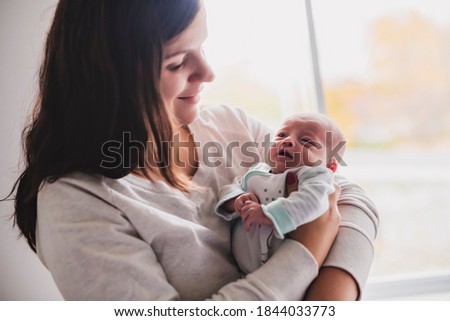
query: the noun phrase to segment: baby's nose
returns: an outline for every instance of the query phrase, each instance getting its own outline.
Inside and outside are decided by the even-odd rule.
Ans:
[[[294,142],[291,136],[288,136],[283,139],[283,144],[290,146],[292,146]]]

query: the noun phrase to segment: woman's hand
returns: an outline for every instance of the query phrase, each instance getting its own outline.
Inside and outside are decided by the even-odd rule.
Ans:
[[[329,195],[329,209],[318,218],[311,222],[303,225],[288,234],[288,237],[299,242],[308,249],[316,260],[319,267],[322,265],[332,245],[337,234],[340,222],[340,215],[337,206],[337,201],[339,197],[341,188],[334,182],[335,192]],[[297,178],[294,174],[288,173],[286,186],[286,190],[288,195],[298,189],[297,182]]]

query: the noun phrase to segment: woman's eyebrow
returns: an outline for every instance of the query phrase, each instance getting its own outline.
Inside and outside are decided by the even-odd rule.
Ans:
[[[169,54],[165,56],[164,55],[164,59],[168,59],[179,55],[188,53],[190,51],[188,50],[184,50],[180,51],[177,51],[173,53]]]

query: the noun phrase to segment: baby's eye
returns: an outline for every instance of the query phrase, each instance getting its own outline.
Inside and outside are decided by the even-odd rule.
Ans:
[[[317,147],[317,143],[307,138],[299,138],[299,142],[304,146],[308,148],[313,147]]]
[[[314,142],[307,138],[302,138],[302,137],[297,140],[301,143],[299,144],[301,144],[306,147],[310,147],[314,146]]]
[[[301,139],[300,142],[303,146],[308,147],[312,146],[311,145],[310,141],[305,140]]]
[[[277,137],[281,138],[285,138],[286,136],[286,134],[284,133],[279,133],[278,132]]]

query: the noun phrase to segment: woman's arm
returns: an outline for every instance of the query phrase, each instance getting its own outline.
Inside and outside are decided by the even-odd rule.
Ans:
[[[174,300],[185,299],[167,277],[167,272],[153,249],[153,245],[142,239],[127,215],[116,207],[113,199],[108,196],[108,189],[97,183],[88,184],[75,179],[61,179],[54,183],[44,186],[39,194],[37,234],[38,255],[51,273],[64,298],[71,300]],[[228,259],[226,250],[222,248],[221,242],[207,242],[208,246],[203,246],[202,234],[205,229],[201,226],[198,242],[191,245],[193,251],[206,251],[205,256],[224,252],[221,263],[230,265],[230,269],[221,269],[226,275],[210,269],[208,273],[202,275],[202,281],[207,288],[209,284],[218,284],[220,280],[225,280],[222,287],[211,286],[210,293],[204,299],[208,297],[213,300],[298,300],[305,295],[306,290],[312,281],[318,276],[318,267],[316,260],[308,249],[297,241],[286,240],[272,258],[261,268],[242,279],[238,279],[239,274]],[[179,253],[181,259],[188,259],[190,253]],[[178,269],[181,277],[184,270],[183,266],[173,267]],[[179,224],[178,219],[173,230],[176,235]],[[167,244],[168,248],[176,247],[176,243]],[[218,243],[217,248],[210,245]],[[189,225],[195,222],[185,222]],[[190,289],[184,289],[187,294]],[[199,266],[199,273],[203,269]]]
[[[295,230],[288,234],[289,237],[301,243],[311,252],[319,266],[323,264],[327,255],[328,254],[338,232],[340,220],[340,215],[337,206],[337,199],[341,192],[340,187],[335,183],[335,191],[329,195],[329,203],[330,205],[327,211],[323,213],[320,217],[309,223],[300,226]],[[297,191],[297,184],[286,184],[286,190],[288,195]]]
[[[304,298],[306,300],[355,300],[360,297],[360,285],[363,281],[358,284],[353,275],[347,270],[333,266],[322,266],[317,277],[308,289]],[[307,223],[288,235],[295,238],[308,246],[320,266],[324,262],[330,248],[335,240],[333,236],[339,231],[333,230],[333,226],[328,225],[328,232],[323,234],[313,233],[308,237],[302,230],[310,228]],[[367,229],[374,224],[378,227],[377,220],[377,213],[370,202],[356,185],[346,182],[345,180],[339,179],[345,190],[343,197],[340,198],[340,208],[343,209],[348,222],[352,220],[351,212],[356,208],[348,208],[345,204],[355,204],[356,202],[353,198],[358,199],[363,204],[367,204],[369,209],[373,209],[373,223],[366,224]],[[366,266],[356,263],[350,267],[348,262],[339,259],[335,261],[345,266],[349,266],[349,271],[355,271],[354,274],[359,275],[368,269],[367,264],[368,260],[370,269],[370,261],[366,251],[360,249],[359,253],[363,255],[362,263],[366,262]],[[334,253],[353,248],[359,248],[360,246],[350,245],[340,234],[339,241],[342,245],[340,249],[333,249]],[[334,206],[334,213],[339,213],[335,197],[340,194],[341,188],[337,186],[338,192],[331,195],[329,203]],[[339,228],[344,237],[348,234],[353,234],[353,238],[358,238],[358,234],[353,231],[349,232],[345,228],[349,223],[345,223]],[[297,192],[297,187],[292,184],[286,188],[289,194]],[[324,239],[320,240],[316,237],[319,235],[328,239],[328,247]],[[327,212],[321,219],[321,220],[331,213]],[[360,240],[359,244],[364,244],[366,240]],[[324,227],[320,227],[322,232],[325,231]],[[354,213],[354,215],[361,215],[361,213]],[[364,222],[364,216],[360,217]],[[360,222],[360,226],[365,225]]]
[[[320,271],[317,279],[313,282],[306,295],[305,300],[355,300],[361,298],[362,292],[368,276],[373,258],[373,243],[378,229],[379,221],[377,210],[361,188],[355,184],[350,182],[341,176],[336,176],[336,180],[341,187],[342,191],[338,202],[338,206],[341,216],[341,222],[338,234],[334,243]]]
[[[321,265],[329,251],[338,230],[340,219],[339,213],[336,208],[336,199],[339,195],[340,190],[338,186],[335,192],[330,195],[330,204],[334,204],[331,208],[317,219],[296,229],[288,235],[290,239],[286,239],[281,246],[267,262],[254,272],[249,274],[242,282],[250,283],[252,286],[258,284],[259,289],[267,288],[267,292],[265,291],[258,294],[258,299],[267,300],[299,300],[304,297],[306,290],[317,276],[316,271],[316,267]],[[236,288],[236,282],[224,287],[214,299],[233,299],[223,294],[230,288]],[[298,188],[295,182],[288,190]],[[296,295],[299,291],[302,295],[296,299]],[[264,298],[260,295],[266,292]],[[281,274],[286,277],[280,277]]]
[[[298,300],[304,297],[306,291],[317,275],[316,267],[320,266],[324,261],[336,236],[338,230],[340,219],[339,212],[337,209],[337,199],[340,193],[340,187],[335,184],[335,192],[329,196],[329,202],[332,206],[325,213],[315,220],[298,228],[287,236],[291,239],[286,239],[281,246],[265,264],[255,271],[247,275],[245,279],[230,284],[221,289],[217,295],[213,296],[213,299],[232,299],[234,291],[240,287],[239,292],[249,284],[254,292],[256,284],[256,290],[261,290],[255,299],[266,300]],[[292,193],[298,189],[298,183],[295,174],[294,179],[290,181],[289,185],[286,180],[286,190],[288,194]],[[267,292],[262,290],[267,288]],[[257,293],[252,292],[252,296]],[[296,298],[298,292],[300,296]],[[282,275],[289,277],[280,277]]]
[[[310,286],[305,296],[304,300],[315,301],[336,301],[340,300],[353,301],[357,299],[359,292],[357,284],[353,277],[347,272],[339,268],[331,267],[325,267],[320,269],[319,275]]]
[[[287,239],[269,260],[263,265],[252,273],[247,274],[245,278],[236,281],[228,284],[221,288],[217,293],[212,296],[211,300],[244,300],[281,301],[289,301],[300,300],[305,294],[307,289],[311,283],[318,275],[318,267],[315,259],[309,250],[299,242],[293,240]]]

